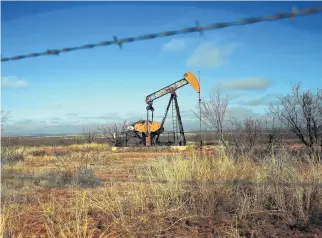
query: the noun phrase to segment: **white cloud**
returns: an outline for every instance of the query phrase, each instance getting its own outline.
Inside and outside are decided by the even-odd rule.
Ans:
[[[184,49],[186,46],[186,41],[182,39],[171,39],[168,43],[164,44],[162,48],[165,51],[178,51]]]
[[[22,80],[14,76],[5,76],[1,78],[1,87],[3,88],[8,87],[6,88],[11,87],[22,87],[27,86],[27,82],[24,80]]]
[[[237,103],[237,104],[242,105],[252,106],[265,105],[270,105],[270,103],[276,104],[274,105],[280,104],[280,100],[277,98],[282,95],[275,93],[270,93],[263,96],[255,98],[243,100],[239,100]]]
[[[252,90],[263,89],[269,87],[271,84],[272,86],[272,81],[270,79],[264,78],[245,78],[243,79],[239,79],[222,82],[220,85],[220,87],[224,89],[237,90]]]
[[[229,100],[231,101],[235,101],[235,100],[240,98],[246,95],[244,94],[246,93],[231,93],[227,94]]]
[[[212,44],[202,44],[197,47],[191,56],[186,62],[186,66],[189,67],[200,67],[211,68],[215,68],[219,67],[225,63],[228,58],[232,53],[234,49],[233,45],[227,46],[216,46]]]

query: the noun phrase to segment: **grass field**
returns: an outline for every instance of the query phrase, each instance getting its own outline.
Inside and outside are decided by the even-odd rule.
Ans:
[[[120,151],[112,151],[109,146],[102,144],[83,144],[63,146],[34,146],[30,147],[12,146],[2,151],[2,208],[0,228],[0,237],[170,237],[321,237],[322,223],[322,182],[322,166],[284,148],[279,149],[278,153],[267,154],[256,161],[248,152],[228,157],[221,147],[217,146],[206,148],[201,152],[190,146],[184,151],[173,151],[168,148],[137,149]],[[217,181],[250,180],[259,184],[228,184]],[[291,183],[291,185],[280,186],[280,183]],[[300,186],[302,183],[310,183],[307,187]],[[215,183],[203,183],[206,180]]]

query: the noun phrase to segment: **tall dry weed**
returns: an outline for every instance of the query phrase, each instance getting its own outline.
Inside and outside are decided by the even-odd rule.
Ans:
[[[148,166],[137,171],[145,181],[144,183],[112,184],[90,194],[90,207],[106,214],[113,214],[115,220],[114,225],[118,225],[119,229],[133,234],[142,233],[146,230],[150,231],[150,235],[160,235],[166,230],[171,230],[185,222],[197,222],[200,226],[205,226],[199,223],[206,219],[223,224],[227,219],[231,222],[236,219],[238,225],[231,223],[231,231],[245,232],[246,227],[240,229],[240,225],[251,226],[257,220],[270,223],[277,219],[287,227],[300,227],[307,229],[314,224],[322,224],[320,218],[322,213],[321,190],[317,183],[322,183],[321,166],[314,163],[305,166],[296,160],[287,160],[285,153],[282,158],[273,156],[262,163],[256,163],[251,159],[244,158],[237,161],[233,161],[223,153],[216,156],[206,156],[200,157],[198,153],[192,153],[188,155],[169,155],[161,157]],[[255,184],[243,184],[197,183],[206,180],[215,182],[229,180],[252,180]],[[297,186],[302,182],[313,183],[310,187]],[[279,186],[282,182],[291,184],[287,186]],[[219,234],[218,230],[212,232]],[[188,181],[192,183],[184,183]]]
[[[93,237],[93,232],[89,230],[88,206],[88,202],[86,200],[86,192],[83,192],[74,198],[76,199],[70,204],[68,204],[69,208],[68,210],[64,207],[67,204],[62,204],[58,201],[52,200],[48,203],[42,203],[40,200],[39,203],[43,212],[42,218],[47,232],[47,237],[67,237],[84,238],[88,238]]]

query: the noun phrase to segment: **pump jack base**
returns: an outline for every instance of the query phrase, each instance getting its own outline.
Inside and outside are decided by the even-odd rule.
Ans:
[[[184,151],[189,147],[185,146],[158,146],[158,148],[165,148],[175,151]],[[129,151],[134,149],[132,148],[139,148],[141,147],[114,147],[116,146],[110,148],[112,149],[110,150],[115,151]],[[148,151],[150,147],[152,151],[156,146],[151,146],[149,147],[145,146],[143,147],[140,148],[146,148]]]

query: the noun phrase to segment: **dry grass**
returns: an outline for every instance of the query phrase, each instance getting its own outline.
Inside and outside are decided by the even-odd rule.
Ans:
[[[62,147],[42,147],[24,152],[25,160],[17,163],[2,166],[2,191],[3,199],[0,232],[1,237],[31,237],[36,234],[41,234],[45,237],[209,237],[256,237],[290,237],[296,232],[311,238],[322,225],[322,194],[321,187],[313,186],[305,188],[297,186],[282,187],[274,186],[274,182],[309,182],[313,184],[322,183],[322,166],[315,163],[304,163],[298,158],[293,157],[285,151],[277,157],[269,156],[258,163],[244,156],[238,160],[232,160],[220,149],[202,156],[191,147],[185,152],[165,151],[139,151],[111,152],[109,147],[93,144]],[[104,182],[99,186],[88,188],[74,187],[60,187],[51,180],[51,188],[39,179],[39,175],[54,171],[67,171],[76,172],[78,167],[93,171]],[[243,179],[258,181],[270,181],[273,186],[255,185],[228,185],[197,183],[197,181],[208,180],[213,181]],[[122,178],[128,182],[109,182],[109,178]],[[167,179],[169,183],[154,182]],[[148,182],[134,182],[142,179]],[[188,179],[191,183],[185,183]]]

